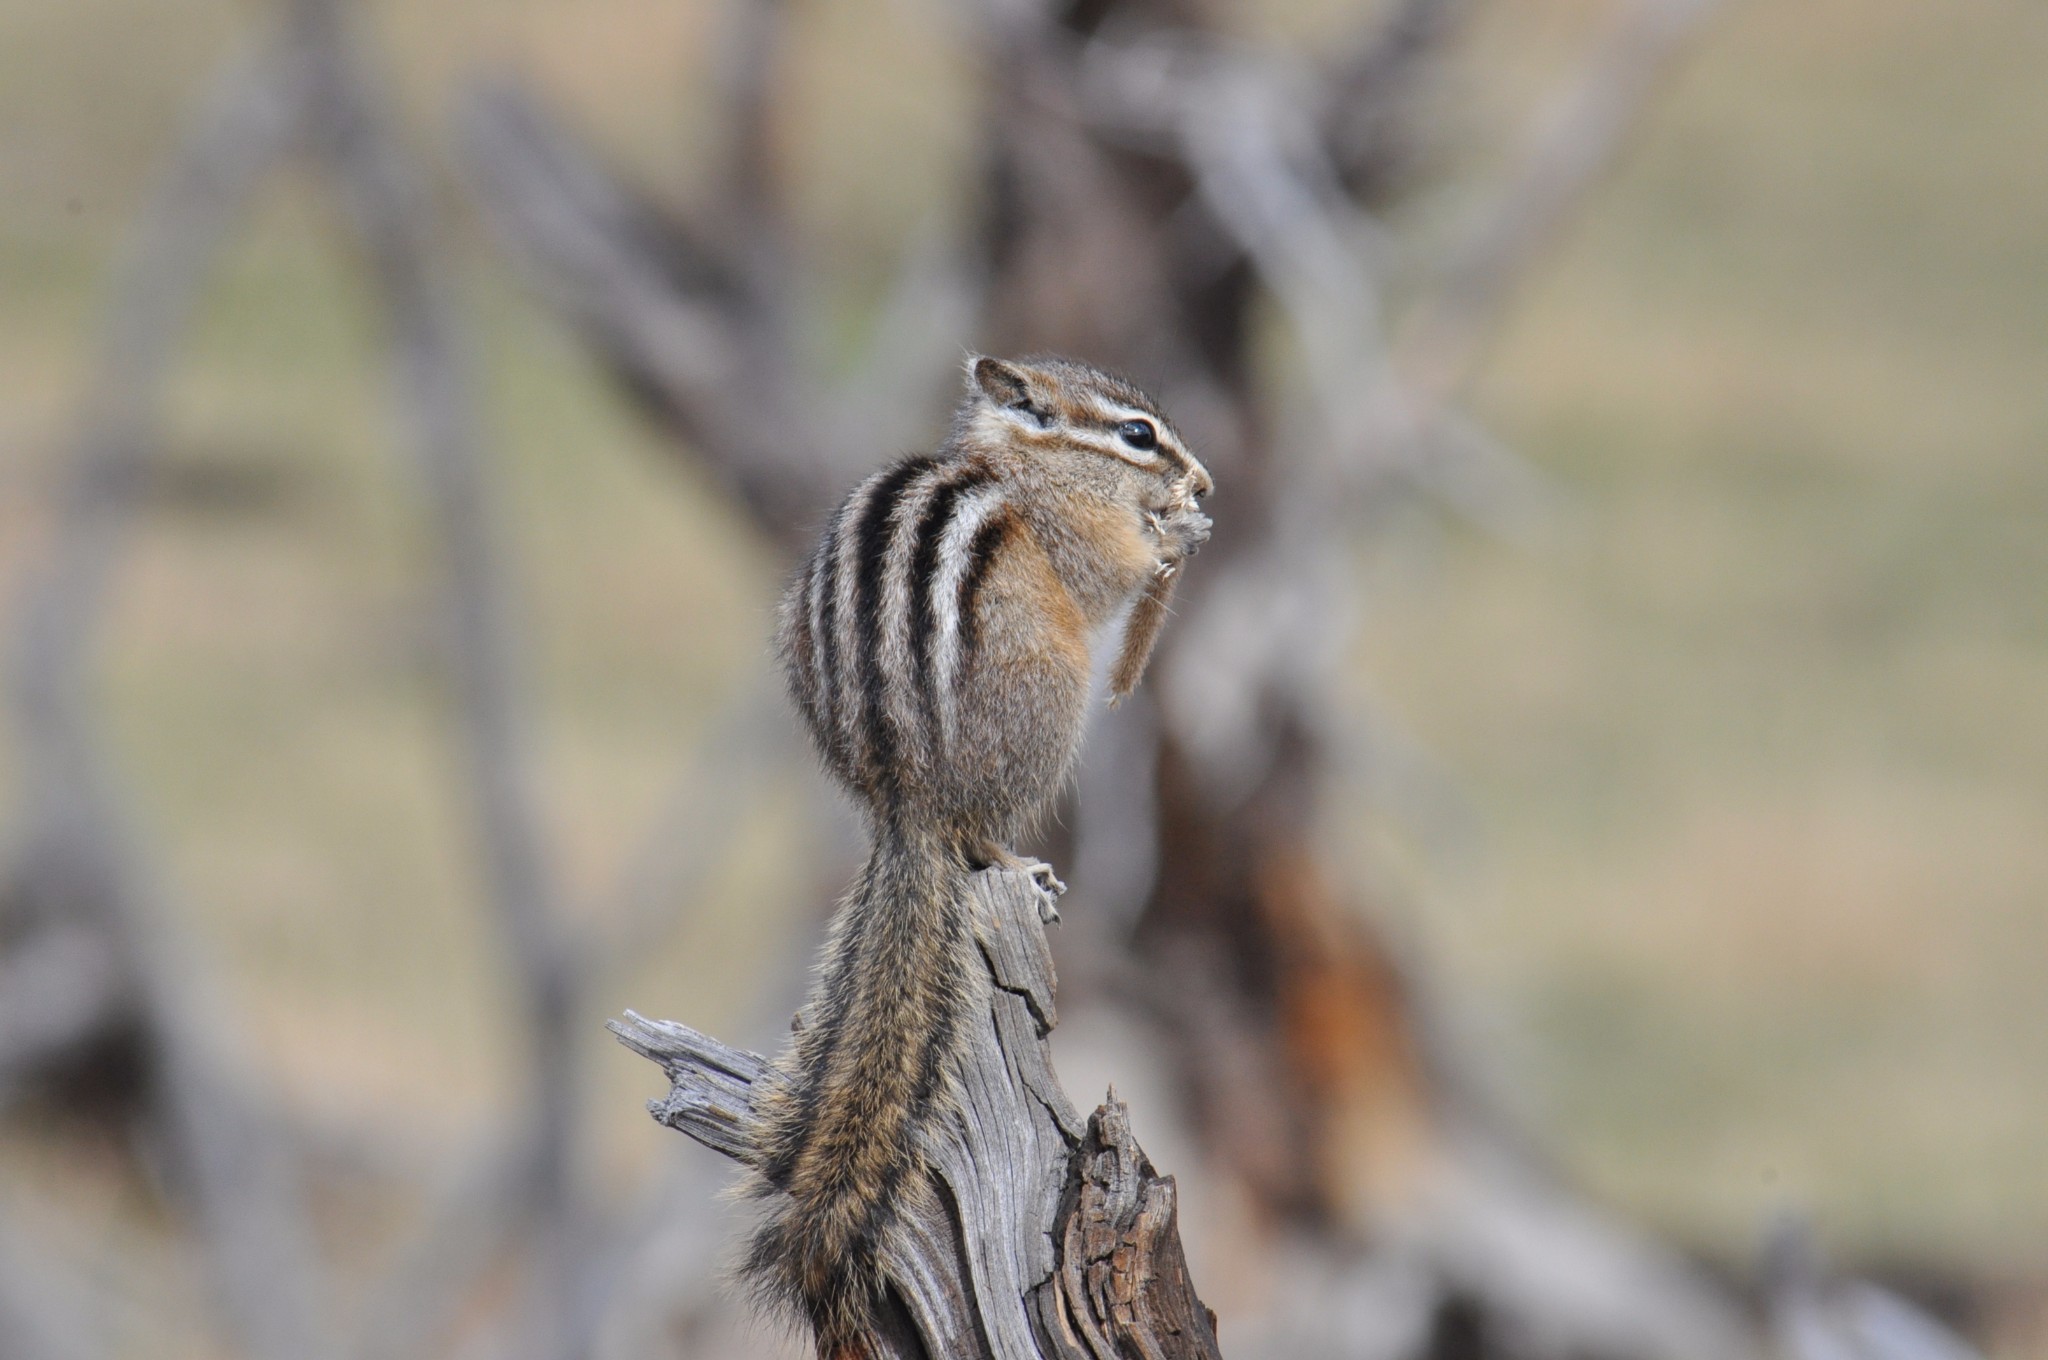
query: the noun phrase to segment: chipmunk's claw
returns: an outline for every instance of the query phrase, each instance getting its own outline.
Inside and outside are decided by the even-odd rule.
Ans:
[[[1036,860],[1027,862],[1022,866],[1040,893],[1039,911],[1042,924],[1054,924],[1061,920],[1056,901],[1066,890],[1066,885],[1057,877],[1049,864]]]

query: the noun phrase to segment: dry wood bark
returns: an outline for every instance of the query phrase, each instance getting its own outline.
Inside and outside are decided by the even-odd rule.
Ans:
[[[974,877],[972,890],[982,912],[986,991],[957,1075],[958,1111],[925,1144],[935,1190],[907,1222],[883,1260],[897,1306],[881,1350],[883,1360],[957,1357],[961,1360],[1124,1360],[1128,1357],[1199,1360],[1219,1356],[1214,1317],[1196,1296],[1179,1243],[1175,1181],[1156,1172],[1132,1138],[1124,1106],[1113,1095],[1084,1122],[1053,1075],[1047,1039],[1057,1020],[1052,962],[1039,916],[1039,894],[1026,875],[990,869]],[[661,1064],[672,1084],[667,1097],[649,1104],[656,1120],[745,1165],[750,1157],[744,1132],[756,1089],[777,1078],[768,1061],[674,1023],[629,1016],[611,1027],[629,1047]]]

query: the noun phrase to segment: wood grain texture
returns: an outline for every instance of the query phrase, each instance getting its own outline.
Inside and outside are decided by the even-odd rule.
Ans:
[[[1213,1317],[1196,1296],[1180,1249],[1174,1181],[1157,1173],[1130,1135],[1125,1108],[1113,1098],[1085,1121],[1058,1085],[1046,1041],[1057,1020],[1053,971],[1035,888],[1026,874],[992,868],[972,878],[989,980],[986,1009],[974,1019],[957,1076],[957,1110],[934,1132],[926,1149],[934,1192],[907,1200],[905,1229],[883,1259],[900,1310],[877,1339],[880,1358],[959,1357],[963,1360],[1103,1360],[1218,1356]],[[768,1060],[671,1022],[630,1014],[609,1026],[628,1047],[662,1065],[672,1089],[648,1107],[656,1120],[743,1164],[749,1154],[743,1130],[757,1096],[775,1076]]]

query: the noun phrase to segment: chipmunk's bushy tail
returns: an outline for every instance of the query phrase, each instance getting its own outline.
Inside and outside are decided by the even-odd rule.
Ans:
[[[758,1290],[805,1316],[825,1360],[863,1360],[884,1287],[877,1259],[903,1196],[923,1192],[922,1131],[948,1100],[954,1061],[980,969],[969,913],[966,864],[954,849],[928,833],[889,821],[878,828],[867,864],[833,920],[825,958],[797,1040],[784,1062],[785,1085],[759,1111],[754,1137],[759,1193],[774,1201],[751,1243],[742,1271]]]

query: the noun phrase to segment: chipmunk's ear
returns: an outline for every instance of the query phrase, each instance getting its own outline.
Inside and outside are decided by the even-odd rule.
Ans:
[[[973,356],[968,363],[969,382],[988,400],[996,406],[1035,414],[1029,383],[1024,373],[1009,363],[989,356]]]

